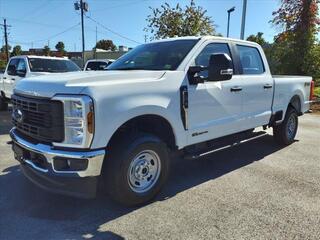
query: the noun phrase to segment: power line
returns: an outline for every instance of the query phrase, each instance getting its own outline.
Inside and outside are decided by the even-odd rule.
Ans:
[[[96,20],[89,16],[85,15],[86,17],[87,18],[94,22],[106,30],[122,38],[135,43],[138,44],[142,44],[139,42],[134,40],[124,36],[124,35],[121,34],[112,30]]]
[[[29,15],[34,15],[44,8],[45,7],[47,7],[50,3],[53,0],[44,0],[41,5],[39,5],[35,8],[28,12],[32,14],[27,14],[22,17],[21,20],[26,19],[24,18],[31,16]]]
[[[61,28],[64,26],[58,25],[48,24],[44,23],[36,22],[28,20],[24,20],[10,17],[5,17],[8,19],[12,21],[14,21],[30,24],[41,25],[46,27],[50,27]]]
[[[26,44],[31,45],[36,42],[40,42],[47,41],[54,38],[67,32],[71,30],[72,30],[80,25],[80,22],[76,24],[70,27],[69,27],[62,31],[50,36],[46,38],[35,40],[27,42],[19,42],[11,41],[9,42],[15,43]]]
[[[112,6],[105,8],[92,11],[90,12],[98,12],[105,11],[111,9],[117,8],[120,7],[124,7],[130,5],[136,4],[141,2],[148,1],[146,0],[141,0],[137,1],[133,1],[132,3],[132,1],[128,3],[120,4],[113,6]]]

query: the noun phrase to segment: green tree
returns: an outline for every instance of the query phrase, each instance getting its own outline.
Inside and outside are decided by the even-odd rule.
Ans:
[[[5,45],[3,45],[0,49],[1,54],[2,53],[5,53],[6,49]],[[9,44],[8,46],[8,51],[12,50],[11,49],[11,47]]]
[[[49,46],[46,45],[45,47],[44,45],[43,52],[45,56],[50,56],[50,50]]]
[[[20,45],[15,45],[17,46],[14,46],[12,51],[11,56],[16,56],[21,55],[22,50]]]
[[[95,47],[93,48],[95,49],[99,49],[110,50],[114,51],[116,50],[116,46],[114,44],[112,40],[109,40],[104,39],[100,40],[97,42]]]
[[[281,0],[282,3],[279,9],[273,13],[273,19],[271,22],[277,27],[283,29],[275,38],[275,42],[273,48],[275,52],[275,60],[278,64],[277,73],[287,74],[310,75],[319,75],[320,63],[317,59],[318,48],[315,44],[316,39],[316,35],[320,21],[318,14],[318,8],[319,0]]]
[[[65,46],[63,42],[61,41],[59,41],[55,46],[56,49],[59,53],[63,54],[67,51],[65,51]]]
[[[195,4],[194,0],[191,0],[190,5],[184,7],[183,9],[178,3],[175,7],[171,7],[168,3],[163,4],[160,8],[150,8],[153,12],[149,15],[148,15],[146,20],[148,24],[144,31],[149,32],[154,36],[150,39],[157,39],[170,37],[183,36],[213,35],[216,35],[214,23],[211,17],[207,16],[207,11],[200,7]]]
[[[267,43],[263,37],[263,33],[261,32],[259,32],[255,35],[253,35],[253,34],[248,37],[247,40],[250,41],[255,42],[262,46],[263,46]]]

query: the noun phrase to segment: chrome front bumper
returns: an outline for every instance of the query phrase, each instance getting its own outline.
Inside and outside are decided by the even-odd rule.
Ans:
[[[31,168],[43,174],[48,174],[56,176],[61,176],[86,177],[95,177],[100,175],[105,154],[105,150],[77,151],[70,151],[53,149],[53,147],[51,146],[39,143],[34,144],[20,137],[15,128],[10,131],[10,136],[14,144],[18,145],[20,147],[25,150],[44,156],[46,162],[49,167],[45,168],[37,166],[31,159],[22,159],[22,162],[29,166]],[[59,171],[55,169],[53,161],[57,157],[73,159],[88,159],[88,164],[86,170],[76,171]]]

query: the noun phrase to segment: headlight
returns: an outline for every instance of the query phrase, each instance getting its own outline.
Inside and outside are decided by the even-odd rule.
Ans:
[[[94,116],[93,103],[91,98],[87,96],[75,96],[57,95],[52,99],[63,102],[64,114],[64,121],[65,137],[63,142],[59,143],[53,143],[54,146],[64,147],[85,148],[89,148],[91,144],[93,138],[94,126]]]

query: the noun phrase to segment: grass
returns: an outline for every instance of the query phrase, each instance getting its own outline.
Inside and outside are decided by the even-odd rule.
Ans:
[[[316,87],[314,90],[314,95],[318,97],[319,99],[320,97],[320,87]]]

